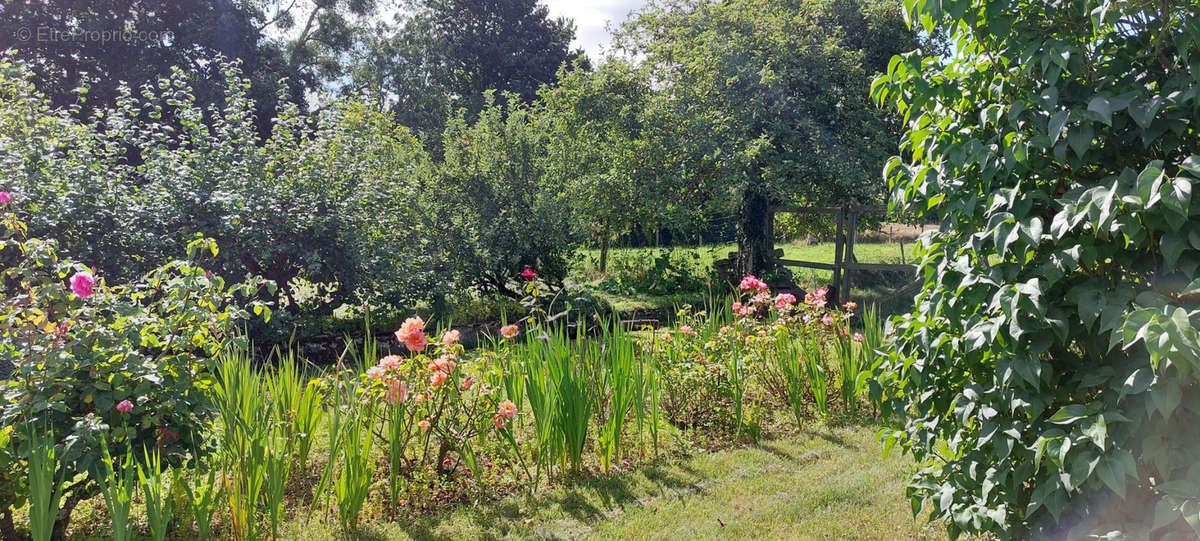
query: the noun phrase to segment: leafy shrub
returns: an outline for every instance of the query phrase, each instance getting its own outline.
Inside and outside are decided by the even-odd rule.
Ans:
[[[547,152],[547,132],[538,124],[541,120],[533,109],[510,101],[507,107],[488,105],[473,123],[460,114],[448,122],[444,137],[444,162],[439,171],[445,204],[438,219],[445,234],[443,245],[456,276],[465,284],[476,286],[486,292],[498,292],[514,298],[521,297],[519,285],[511,281],[524,267],[536,268],[545,280],[560,284],[567,272],[567,258],[577,244],[572,231],[567,195],[559,188],[560,178],[552,169],[553,163]]]
[[[272,342],[283,341],[296,314],[325,315],[344,303],[383,306],[411,305],[431,298],[445,282],[436,275],[442,264],[426,245],[433,232],[430,187],[434,180],[431,160],[408,130],[362,102],[335,102],[318,115],[309,115],[292,106],[280,108],[268,138],[259,138],[245,80],[234,64],[224,65],[226,98],[223,109],[201,109],[187,84],[188,74],[180,71],[150,87],[123,90],[125,96],[114,106],[100,109],[86,123],[73,119],[66,111],[53,109],[28,81],[28,71],[20,64],[0,59],[0,186],[23,203],[21,212],[34,237],[58,239],[64,254],[89,263],[114,283],[134,280],[183,249],[198,233],[219,240],[223,250],[208,263],[214,272],[240,282],[259,275],[280,284],[277,303],[288,310],[275,319],[279,331],[269,337]],[[320,293],[300,295],[303,284]]]
[[[828,380],[838,377],[857,383],[863,358],[859,344],[863,339],[862,333],[852,333],[848,324],[857,305],[851,301],[840,307],[828,306],[825,287],[810,293],[801,301],[788,292],[771,296],[766,283],[753,276],[746,276],[739,285],[744,294],[728,307],[711,314],[683,309],[678,314],[680,326],[676,332],[667,331],[657,334],[650,347],[662,379],[662,404],[669,421],[680,426],[734,426],[736,435],[749,428],[751,435],[762,429],[752,413],[771,401],[791,411],[800,426],[805,419],[808,402],[815,404],[820,415],[829,414]],[[844,385],[843,406],[850,411],[855,407],[861,389],[856,385]],[[845,353],[837,359],[841,364],[831,364],[832,352]]]
[[[898,444],[924,464],[908,489],[915,509],[927,508],[956,536],[963,532],[992,532],[1002,538],[1193,538],[1199,532],[1200,432],[1188,428],[1200,421],[1200,345],[1197,278],[1200,265],[1200,208],[1192,193],[1200,173],[1200,26],[1193,2],[1145,2],[1018,0],[904,1],[910,20],[953,40],[954,54],[927,58],[918,52],[894,58],[874,87],[874,96],[902,114],[907,128],[897,156],[885,167],[896,206],[935,215],[943,226],[923,240],[920,249],[924,286],[911,313],[895,319],[895,349],[882,361],[878,373],[886,412],[895,415],[895,428],[883,435],[887,449]]]
[[[652,251],[639,250],[613,253],[603,280],[596,285],[603,291],[614,294],[637,294],[660,295],[707,291],[714,281],[710,269],[706,268],[698,251],[688,250],[661,249]]]
[[[255,299],[265,283],[257,281],[230,286],[200,265],[218,255],[217,245],[211,239],[196,239],[187,246],[187,259],[170,262],[130,285],[108,285],[103,277],[92,278],[87,266],[60,259],[56,241],[25,238],[26,227],[10,213],[3,221],[4,234],[0,241],[4,303],[0,311],[0,362],[15,366],[10,380],[0,381],[0,431],[8,431],[8,444],[0,448],[0,506],[6,524],[11,524],[10,507],[26,500],[28,488],[22,481],[29,450],[27,434],[11,427],[40,427],[54,435],[55,459],[64,482],[64,512],[97,492],[105,449],[101,441],[107,438],[118,456],[132,446],[136,457],[145,448],[155,449],[174,463],[196,446],[205,451],[203,428],[212,409],[202,390],[212,381],[210,359],[226,344],[236,340],[235,331],[249,316],[239,303],[248,302],[256,312],[269,316],[269,309]],[[60,532],[65,526],[65,517],[54,526]]]

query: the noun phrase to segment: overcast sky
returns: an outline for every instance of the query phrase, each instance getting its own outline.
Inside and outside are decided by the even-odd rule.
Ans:
[[[599,59],[601,48],[609,44],[610,37],[605,25],[610,22],[615,26],[624,21],[630,12],[645,5],[645,0],[542,0],[548,7],[552,17],[564,16],[573,19],[576,25],[576,38],[572,45],[584,49],[590,58]]]

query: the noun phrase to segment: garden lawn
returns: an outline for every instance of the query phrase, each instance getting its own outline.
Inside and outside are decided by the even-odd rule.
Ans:
[[[914,468],[910,459],[894,455],[883,461],[873,426],[828,429],[763,442],[757,445],[711,453],[700,453],[685,461],[640,469],[611,478],[585,480],[570,486],[548,490],[531,497],[516,497],[474,507],[462,507],[412,522],[367,522],[355,539],[386,540],[447,538],[587,539],[946,539],[941,527],[913,517],[903,489]],[[324,541],[335,537],[338,526],[315,519],[308,524],[292,523],[289,538]]]
[[[618,313],[627,314],[648,311],[671,311],[683,304],[702,305],[709,299],[709,291],[693,292],[682,292],[670,295],[630,294],[612,294],[606,293],[602,295]],[[907,241],[902,246],[896,242],[864,242],[856,244],[855,253],[859,263],[915,263],[915,242]],[[832,264],[834,260],[835,245],[831,241],[811,244],[804,241],[775,245],[784,251],[784,259]],[[735,244],[720,244],[693,248],[683,247],[667,248],[671,251],[696,254],[695,264],[704,269],[711,269],[714,261],[724,258],[737,249]],[[832,271],[791,267],[796,284],[808,290],[830,283],[832,276]],[[619,265],[618,261],[635,261],[643,257],[647,262],[652,253],[662,248],[615,248],[610,251],[610,273],[615,271]],[[599,281],[599,275],[595,268],[595,262],[598,258],[599,250],[587,249],[579,251],[583,259],[575,265],[583,277]],[[889,285],[878,289],[855,286],[850,297],[861,300],[892,292],[894,287]]]

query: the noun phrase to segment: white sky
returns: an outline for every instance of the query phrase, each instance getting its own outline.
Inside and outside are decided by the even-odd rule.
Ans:
[[[576,36],[571,46],[582,48],[594,62],[600,60],[602,49],[610,44],[611,36],[606,25],[618,26],[625,21],[629,14],[645,5],[647,0],[538,0],[547,6],[551,16],[556,18],[562,16],[573,19],[576,26]],[[379,11],[372,17],[382,20],[390,21],[397,12],[402,10],[396,0],[384,0],[379,3]],[[306,13],[311,5],[311,0],[304,0],[298,13]],[[281,32],[277,27],[273,26],[267,29],[268,36]],[[280,8],[292,3],[286,1],[278,3]],[[268,16],[273,16],[272,12],[268,9]],[[294,27],[293,32],[300,31]]]
[[[630,12],[639,9],[645,4],[645,0],[542,0],[548,7],[552,17],[565,16],[573,19],[576,25],[576,38],[571,45],[584,49],[593,61],[601,59],[601,49],[609,44],[611,37],[605,25],[610,22],[614,28],[624,21]]]

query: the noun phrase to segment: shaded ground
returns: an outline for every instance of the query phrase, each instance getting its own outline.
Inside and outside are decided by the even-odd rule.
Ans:
[[[883,460],[871,426],[826,430],[769,441],[750,447],[697,455],[680,463],[642,469],[612,478],[587,480],[570,487],[559,488],[531,497],[514,497],[494,503],[456,509],[408,523],[376,522],[367,524],[353,539],[386,540],[451,538],[498,539],[946,539],[941,527],[913,517],[903,489],[914,467],[908,459],[896,456]],[[287,539],[323,540],[337,537],[337,527],[318,518],[306,524],[293,523]]]

